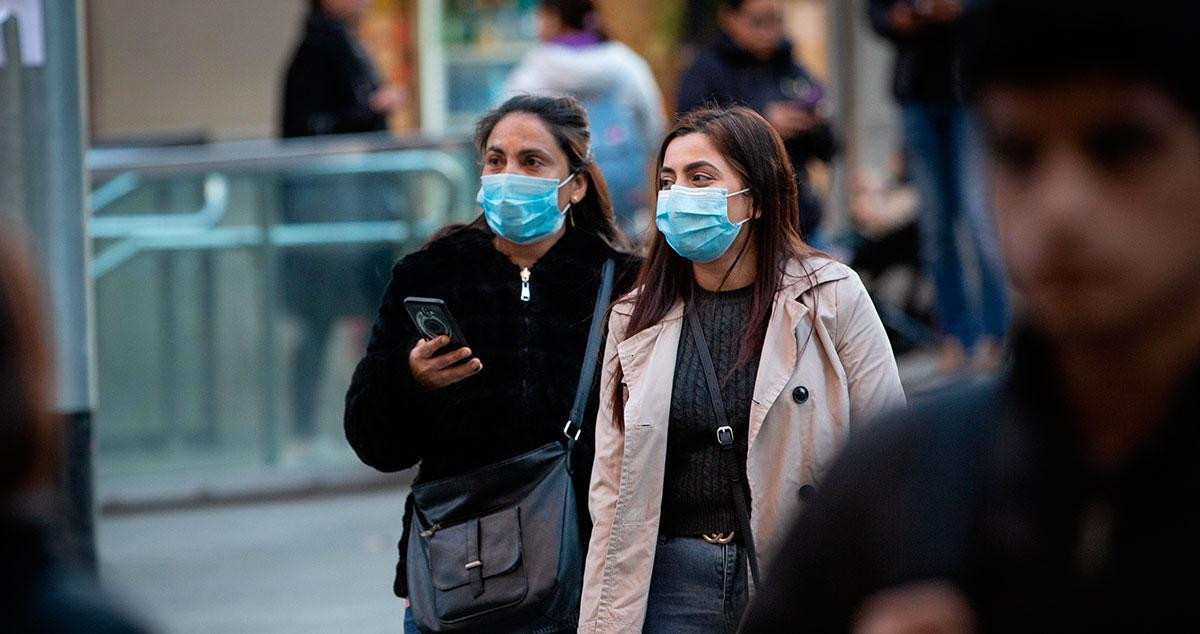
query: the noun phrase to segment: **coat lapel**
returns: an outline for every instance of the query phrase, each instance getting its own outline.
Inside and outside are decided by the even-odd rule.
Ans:
[[[668,420],[673,380],[659,381],[654,377],[673,377],[683,314],[683,303],[679,302],[660,322],[618,343],[617,348],[625,383],[631,390],[626,406],[626,418],[646,424]],[[643,381],[643,375],[649,378]]]
[[[815,263],[811,257],[804,264],[794,261],[789,263],[784,288],[777,292],[766,334],[756,380],[749,421],[748,442],[753,444],[769,412],[797,369],[801,348],[812,344],[805,341],[811,329],[808,307],[801,301],[804,294],[823,284],[845,278],[847,274],[842,267],[828,266],[833,260],[819,260]]]
[[[808,313],[807,307],[788,294],[780,293],[776,299],[764,341],[763,351],[757,373],[749,418],[748,441],[753,444],[767,414],[792,376],[797,364],[797,327]]]

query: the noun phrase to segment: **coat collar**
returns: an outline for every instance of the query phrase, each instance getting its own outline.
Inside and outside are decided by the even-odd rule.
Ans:
[[[776,305],[781,297],[787,297],[798,301],[800,297],[817,286],[846,278],[852,270],[825,256],[810,256],[803,259],[791,259],[786,263],[782,287],[776,294]],[[638,288],[630,292],[614,306],[613,311],[624,318],[632,315],[633,308],[642,289]],[[679,319],[683,318],[684,304],[680,299],[665,316],[663,322]]]
[[[763,347],[769,354],[762,356],[757,372],[749,424],[749,442],[753,442],[767,415],[795,370],[802,347],[812,344],[802,338],[798,343],[796,339],[799,326],[805,323],[810,310],[802,300],[805,294],[823,284],[847,278],[852,274],[850,269],[827,257],[812,257],[802,260],[797,259],[787,262],[783,287],[777,292]],[[617,343],[617,350],[627,383],[638,383],[659,346],[664,346],[662,360],[669,361],[655,371],[673,372],[675,355],[683,328],[684,304],[680,300],[660,322]],[[634,291],[613,308],[619,316],[627,318],[631,313],[638,291]],[[661,406],[669,407],[669,401]]]

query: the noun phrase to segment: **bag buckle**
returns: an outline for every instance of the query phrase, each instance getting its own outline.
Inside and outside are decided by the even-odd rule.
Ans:
[[[573,441],[578,441],[582,432],[582,427],[575,425],[573,421],[568,420],[563,429],[564,436],[569,440]],[[572,427],[575,427],[575,432],[571,431]]]
[[[734,433],[732,427],[728,426],[723,426],[717,429],[717,441],[719,446],[726,447],[733,444],[734,440]]]

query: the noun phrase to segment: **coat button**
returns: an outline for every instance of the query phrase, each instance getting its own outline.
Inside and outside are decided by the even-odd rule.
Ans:
[[[797,403],[804,404],[809,398],[809,390],[804,386],[797,386],[792,393],[793,400]]]
[[[801,502],[806,503],[811,502],[816,493],[816,489],[810,484],[806,484],[799,489],[798,494]]]

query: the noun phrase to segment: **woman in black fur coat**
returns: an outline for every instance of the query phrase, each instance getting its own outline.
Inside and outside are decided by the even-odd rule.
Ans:
[[[574,99],[516,96],[485,117],[477,127],[476,142],[483,156],[483,183],[479,200],[486,213],[470,225],[451,228],[395,265],[365,356],[359,363],[347,396],[345,420],[346,437],[363,462],[382,471],[398,471],[419,464],[418,484],[464,473],[525,453],[562,437],[575,392],[604,261],[616,260],[615,298],[629,290],[640,260],[623,251],[624,239],[616,227],[604,180],[590,157],[586,113]],[[423,341],[402,303],[409,296],[443,298],[470,346],[445,352],[445,338]],[[591,459],[583,459],[575,474],[581,518],[585,518]],[[406,515],[395,588],[397,596],[407,597],[404,564],[409,508]],[[595,419],[597,396],[593,393],[586,421]],[[544,207],[529,204],[541,191]],[[591,447],[588,428],[583,445]]]

